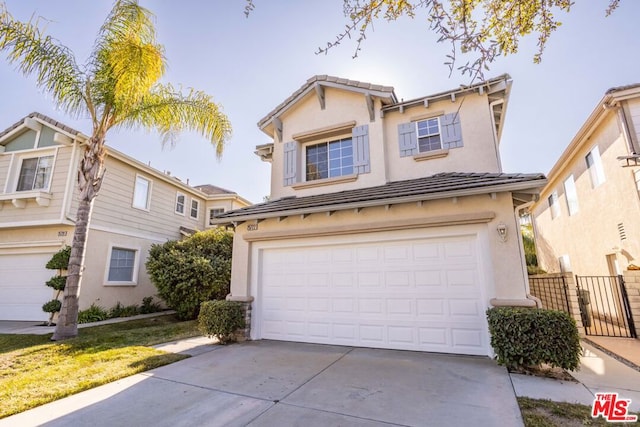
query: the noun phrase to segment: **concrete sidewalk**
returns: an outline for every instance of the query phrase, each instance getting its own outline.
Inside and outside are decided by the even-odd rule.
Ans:
[[[617,392],[621,398],[631,399],[630,411],[640,412],[640,372],[630,367],[583,341],[583,353],[580,370],[570,373],[578,382],[564,381],[519,374],[510,374],[516,396],[544,399],[560,402],[580,403],[591,406],[597,392]]]

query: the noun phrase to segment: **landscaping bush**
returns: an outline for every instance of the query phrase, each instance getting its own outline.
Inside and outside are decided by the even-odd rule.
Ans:
[[[128,317],[137,315],[140,311],[137,305],[124,306],[118,301],[117,304],[109,310],[109,318]]]
[[[239,329],[243,329],[245,326],[244,312],[240,303],[222,300],[216,301],[206,301],[201,304],[200,312],[198,318],[198,328],[204,335],[217,338],[221,344],[235,341],[235,332]]]
[[[43,311],[49,313],[55,313],[60,311],[62,303],[57,299],[53,299],[43,305],[42,308]]]
[[[568,370],[576,370],[579,366],[581,350],[579,335],[574,319],[567,313],[553,310],[524,308],[497,307],[487,310],[487,315],[491,337],[491,344],[497,356],[498,363],[506,366],[510,369],[517,369],[537,366],[544,364]]]
[[[89,308],[85,310],[79,311],[78,316],[78,323],[88,323],[100,321],[105,320],[109,318],[109,313],[103,308],[94,304],[92,304]]]
[[[71,251],[71,246],[66,246],[53,255],[51,259],[47,262],[46,267],[47,269],[58,270],[67,270]]]
[[[66,283],[66,276],[62,276],[56,275],[49,279],[45,284],[50,287],[57,291],[63,291],[65,287]]]
[[[153,301],[153,297],[150,296],[148,297],[143,298],[142,304],[140,307],[140,314],[147,314],[162,311],[160,304]]]
[[[147,271],[151,280],[158,290],[158,294],[170,308],[174,309],[180,319],[196,319],[202,302],[210,300],[223,300],[229,292],[233,235],[229,232],[219,229],[215,229],[197,233],[181,241],[169,241],[163,244],[155,244],[151,247],[146,264]]]

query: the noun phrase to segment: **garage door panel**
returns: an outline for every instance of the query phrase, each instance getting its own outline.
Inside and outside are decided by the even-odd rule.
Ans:
[[[476,354],[487,354],[488,340],[484,315],[476,235],[467,235],[453,238],[412,238],[405,241],[394,240],[387,242],[358,242],[357,236],[341,245],[324,243],[322,238],[314,240],[313,248],[290,246],[262,249],[259,274],[261,308],[258,312],[261,338],[385,348]],[[283,260],[289,260],[294,252],[299,260],[307,260],[283,271]],[[277,269],[279,274],[269,274]]]
[[[36,254],[22,253],[24,254],[0,255],[0,320],[35,321],[43,321],[48,318],[48,314],[42,311],[42,305],[54,297],[52,289],[46,286],[45,282],[55,275],[55,271],[49,270],[44,267],[53,254]]]

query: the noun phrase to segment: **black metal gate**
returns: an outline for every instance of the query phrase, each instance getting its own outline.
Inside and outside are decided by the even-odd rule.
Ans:
[[[544,308],[563,311],[571,314],[567,289],[567,284],[564,276],[557,277],[530,277],[529,279],[530,291],[532,295],[540,299]]]
[[[623,277],[624,276],[576,276],[576,281],[578,293],[578,300],[581,313],[581,319],[587,335],[598,336],[623,337],[637,338],[636,332],[631,314],[630,306]]]

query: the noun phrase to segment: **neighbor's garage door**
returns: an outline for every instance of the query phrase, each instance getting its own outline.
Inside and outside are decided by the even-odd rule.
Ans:
[[[276,247],[266,247],[260,251],[258,273],[260,283],[257,332],[259,338],[281,340],[398,349],[484,355],[489,354],[482,275],[480,267],[478,238],[476,234],[447,237],[427,237],[424,230],[421,238],[417,232],[397,234],[381,233],[372,241],[372,234],[352,236],[337,243],[329,238],[313,238],[302,242],[280,241]]]
[[[42,311],[42,305],[53,298],[52,289],[46,286],[45,282],[57,273],[52,270],[48,270],[44,267],[53,254],[48,254],[20,254],[16,255],[0,254],[0,320],[44,321],[48,319],[48,314]]]

